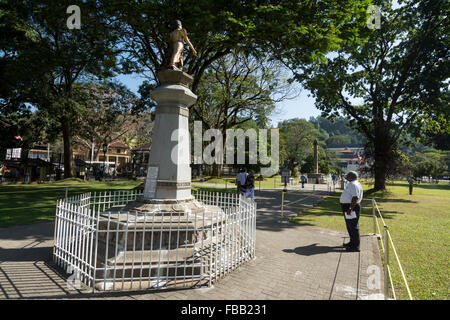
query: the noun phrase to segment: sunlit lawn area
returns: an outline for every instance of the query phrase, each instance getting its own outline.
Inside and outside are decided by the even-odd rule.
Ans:
[[[68,187],[68,195],[71,196],[87,192],[97,192],[111,190],[125,190],[132,189],[142,184],[142,181],[134,181],[130,180],[122,181],[112,181],[104,182],[92,181],[86,182],[79,179],[68,179],[66,180],[43,184],[20,184],[0,185],[0,227],[5,227],[42,222],[54,221],[55,216],[56,200],[63,198]],[[228,188],[228,190],[208,187],[194,187],[194,189],[199,189],[211,191],[235,192],[235,188]]]
[[[108,190],[121,190],[132,189],[142,183],[138,181],[121,181],[103,182],[93,181],[87,182],[77,179],[69,179],[56,182],[43,184],[22,184],[0,185],[0,227],[7,227],[15,225],[27,224],[40,222],[53,221],[55,216],[56,200],[65,197],[65,188],[68,188],[69,196],[89,192],[96,192]]]
[[[235,187],[235,178],[225,177],[202,177],[204,178],[194,179],[193,182],[201,182],[210,184],[225,185],[229,188]],[[277,175],[272,177],[264,177],[264,180],[260,181],[257,180],[258,176],[255,176],[255,188],[258,189],[259,187],[264,188],[276,188],[284,186],[284,183],[281,182],[281,176]],[[296,182],[298,182],[299,177],[295,178]]]
[[[449,299],[449,270],[448,263],[450,259],[449,243],[450,237],[450,186],[446,184],[433,185],[423,184],[415,187],[412,197],[408,193],[407,182],[397,182],[389,185],[387,192],[371,194],[368,198],[375,197],[392,236],[414,298],[419,299]],[[54,221],[56,200],[64,197],[66,188],[69,188],[69,196],[86,192],[96,192],[108,190],[121,190],[132,189],[143,183],[138,181],[86,182],[74,179],[46,184],[32,184],[0,185],[0,227],[50,221]],[[293,219],[295,223],[345,231],[345,226],[337,198],[329,198],[319,203],[315,208],[303,212]],[[364,204],[360,224],[362,234],[374,233],[371,203],[367,200]],[[406,300],[407,294],[398,269],[394,264],[393,269],[394,284],[398,297]],[[229,184],[228,189],[209,187],[192,187],[196,189],[215,191],[236,192]],[[268,187],[273,186],[273,177],[263,182]],[[368,184],[363,184],[365,190],[371,189]],[[217,180],[218,185],[224,184],[221,180]],[[391,261],[395,260],[391,250]],[[216,180],[208,179],[208,184]],[[280,181],[279,175],[276,179]]]
[[[380,210],[391,233],[398,254],[407,278],[414,299],[449,299],[449,269],[450,253],[449,249],[450,231],[450,186],[446,184],[421,184],[414,188],[413,195],[409,195],[407,182],[390,183],[386,192],[378,192],[368,196],[377,200]],[[330,198],[321,202],[313,209],[304,212],[294,219],[296,223],[321,227],[338,230],[346,230],[342,215],[340,214],[339,199]],[[374,232],[371,202],[366,200],[363,204],[363,211],[360,221],[361,234]],[[408,295],[404,286],[399,269],[394,263],[393,270],[394,285],[398,298],[407,299]],[[390,261],[393,262],[395,258],[391,249]],[[365,183],[363,188],[367,190],[372,187]],[[379,220],[381,231],[383,226]]]

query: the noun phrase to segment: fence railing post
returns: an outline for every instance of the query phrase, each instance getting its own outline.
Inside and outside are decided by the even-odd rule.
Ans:
[[[57,264],[66,268],[71,266],[80,276],[80,280],[92,288],[92,292],[98,290],[125,290],[125,280],[131,288],[138,281],[141,289],[141,281],[148,277],[150,287],[154,279],[158,285],[162,276],[167,284],[173,278],[175,287],[180,277],[187,283],[195,280],[197,273],[195,264],[192,265],[193,271],[192,275],[186,274],[188,265],[184,266],[184,276],[178,276],[176,270],[174,276],[161,264],[166,258],[158,254],[158,276],[152,275],[152,254],[150,258],[148,276],[143,274],[143,256],[146,220],[144,218],[144,227],[142,235],[142,249],[138,249],[137,236],[137,225],[129,229],[128,222],[132,220],[127,211],[125,220],[117,216],[116,226],[112,225],[113,219],[110,215],[101,218],[100,214],[112,206],[134,200],[139,192],[133,191],[119,191],[117,192],[90,193],[74,196],[68,201],[62,199],[57,202],[57,207],[54,238],[55,238],[54,259]],[[218,211],[209,226],[204,223],[207,217],[203,216],[202,230],[209,229],[210,239],[201,236],[200,254],[204,255],[209,248],[209,280],[210,287],[222,274],[228,273],[230,269],[234,269],[255,255],[256,207],[254,202],[239,195],[197,191],[193,192],[210,205],[216,204],[225,211],[224,221]],[[177,244],[179,239],[178,231],[173,230],[172,214],[170,217],[167,242],[172,243],[172,237],[177,237]],[[131,252],[128,256],[131,260],[117,258],[122,247],[118,245],[119,240],[124,242],[124,249]],[[153,217],[151,233],[150,248],[154,248],[153,243],[154,234],[159,232],[159,241],[161,246],[163,230],[153,229],[154,221]],[[205,261],[200,260],[199,270],[205,270]],[[195,220],[193,233],[198,236],[198,228]],[[141,260],[136,260],[137,250],[141,250]],[[140,275],[135,273],[138,261],[140,264]],[[125,224],[123,229],[119,229],[119,223],[122,219]],[[111,250],[115,258],[108,264]],[[188,225],[186,225],[186,242],[188,239]],[[282,206],[284,207],[284,192],[282,192]],[[97,262],[104,255],[106,260]],[[201,280],[208,275],[201,273]],[[178,250],[175,257],[178,264]],[[99,219],[103,219],[102,227]],[[105,243],[101,246],[102,238]]]
[[[376,221],[375,204],[375,199],[372,199],[372,213],[373,221],[374,233],[375,235],[377,230],[376,227]]]
[[[384,226],[384,253],[384,273],[385,299],[387,300],[389,297],[389,288],[388,281],[389,273],[388,275],[389,259],[389,252],[388,233],[388,226]]]
[[[286,192],[282,191],[282,195],[281,210],[281,218],[283,221],[284,215],[284,195],[285,193]]]

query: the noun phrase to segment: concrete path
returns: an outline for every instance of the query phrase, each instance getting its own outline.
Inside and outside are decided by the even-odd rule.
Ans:
[[[307,226],[300,226],[288,223],[280,223],[280,190],[263,190],[257,193],[256,200],[258,204],[256,258],[218,282],[211,288],[151,292],[147,291],[121,292],[91,294],[84,289],[80,291],[69,290],[67,284],[67,276],[51,262],[54,229],[53,222],[0,229],[0,299],[151,299],[202,300],[291,299],[297,300],[306,299],[334,300],[339,299],[383,299],[383,271],[377,241],[375,235],[362,235],[361,253],[346,253],[341,244],[348,241],[347,233]],[[307,207],[311,205],[312,198],[307,198],[301,205]],[[299,197],[308,195],[308,191],[299,191]],[[378,279],[381,287],[376,289]],[[381,278],[376,279],[376,270]],[[284,212],[289,215],[289,211]]]

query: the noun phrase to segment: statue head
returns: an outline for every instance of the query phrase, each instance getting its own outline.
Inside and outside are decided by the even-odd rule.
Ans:
[[[176,29],[181,28],[182,26],[182,24],[180,20],[174,20],[173,23],[173,28]]]

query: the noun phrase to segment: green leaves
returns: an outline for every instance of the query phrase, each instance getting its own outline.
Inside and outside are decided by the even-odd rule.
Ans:
[[[447,79],[449,66],[448,53],[449,36],[442,21],[448,13],[449,3],[445,1],[424,1],[408,1],[405,7],[392,9],[389,1],[376,2],[382,9],[382,21],[381,30],[359,29],[359,38],[347,37],[342,43],[342,48],[328,57],[327,64],[309,65],[302,69],[303,73],[297,72],[296,77],[316,96],[316,106],[325,113],[337,112],[342,113],[353,120],[360,132],[364,133],[372,150],[370,154],[375,158],[376,183],[386,175],[390,162],[394,162],[398,142],[402,134],[406,132],[419,136],[428,131],[449,131],[448,112],[442,108],[449,104]],[[359,10],[359,19],[364,18],[364,13]]]

